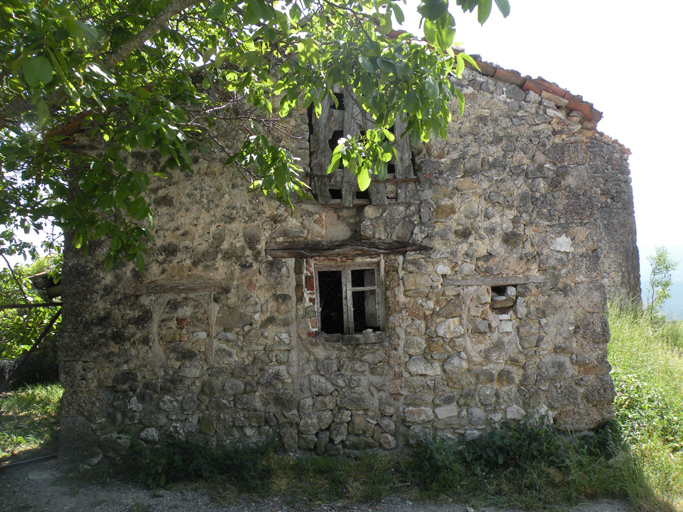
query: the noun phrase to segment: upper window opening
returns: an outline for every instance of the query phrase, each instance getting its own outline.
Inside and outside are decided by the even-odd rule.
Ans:
[[[323,269],[317,271],[317,283],[320,327],[320,331],[327,334],[345,334],[381,331],[382,317],[381,296],[379,283],[378,266],[373,266],[367,268],[345,267],[334,269]]]

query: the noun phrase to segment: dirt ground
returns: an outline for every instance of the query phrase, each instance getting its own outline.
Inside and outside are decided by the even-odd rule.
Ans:
[[[514,512],[491,509],[474,509],[466,504],[456,504],[448,502],[412,502],[405,498],[394,496],[372,504],[299,504],[283,503],[280,498],[253,500],[241,499],[233,503],[219,504],[212,502],[206,492],[195,490],[173,490],[151,491],[115,480],[110,480],[91,484],[64,477],[64,469],[56,459],[0,472],[0,512],[164,512],[168,511],[213,512],[371,512],[379,511],[394,512]],[[634,512],[627,503],[613,500],[601,500],[586,503],[574,508],[572,512]]]

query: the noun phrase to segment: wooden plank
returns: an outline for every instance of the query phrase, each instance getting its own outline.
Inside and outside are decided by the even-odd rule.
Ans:
[[[541,276],[505,276],[485,277],[475,277],[467,279],[459,279],[447,277],[443,279],[443,286],[497,286],[514,285],[540,283],[545,283],[548,279]]]
[[[190,294],[214,292],[218,292],[225,291],[228,287],[219,282],[198,282],[194,283],[174,282],[152,282],[133,286],[129,293],[133,295],[169,295]]]
[[[395,166],[397,179],[402,180],[397,183],[397,202],[404,202],[414,198],[416,193],[416,187],[412,182],[403,180],[408,180],[414,178],[412,162],[412,153],[408,136],[400,137],[407,125],[397,118],[394,127],[394,131],[396,138],[394,145],[396,149],[397,155]]]
[[[313,193],[321,204],[329,203],[331,199],[329,192],[329,185],[330,179],[326,175],[326,171],[330,161],[332,152],[329,147],[329,141],[334,130],[334,124],[332,123],[331,104],[331,99],[327,97],[322,100],[321,114],[319,118],[314,118],[312,123],[313,127],[313,131],[310,136],[310,147],[311,157],[310,161],[311,177],[311,188]]]
[[[428,246],[404,242],[390,242],[367,240],[357,241],[301,241],[271,242],[266,245],[266,254],[274,258],[309,258],[334,255],[350,257],[369,256],[385,254],[403,254],[409,251],[426,251],[432,249]]]

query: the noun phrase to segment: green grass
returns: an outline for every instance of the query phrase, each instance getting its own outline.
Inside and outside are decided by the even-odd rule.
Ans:
[[[636,308],[612,304],[609,313],[611,340],[609,347],[609,360],[612,365],[616,391],[615,408],[616,419],[620,423],[625,441],[630,448],[633,459],[641,470],[643,482],[650,490],[650,496],[642,490],[634,490],[633,502],[645,506],[652,500],[669,503],[679,509],[683,508],[683,355],[681,348],[683,337],[683,325],[679,322],[667,322],[660,318],[650,318]],[[646,495],[638,499],[638,494]]]
[[[12,392],[0,394],[0,462],[14,461],[26,458],[55,453],[57,449],[57,436],[59,420],[59,403],[64,389],[58,384],[28,386]]]

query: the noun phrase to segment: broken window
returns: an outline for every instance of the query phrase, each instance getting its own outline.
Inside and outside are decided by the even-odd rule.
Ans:
[[[342,160],[336,171],[328,175],[327,171],[333,152],[341,138],[363,134],[374,126],[371,118],[361,107],[351,94],[338,89],[323,99],[320,112],[320,117],[316,117],[313,107],[309,109],[310,131],[310,184],[313,195],[322,204],[339,204],[344,207],[361,206],[368,204],[383,204],[415,201],[417,179],[414,174],[411,149],[408,137],[401,137],[406,127],[400,119],[388,130],[397,136],[394,145],[398,156],[388,162],[387,176],[381,180],[375,175],[370,186],[366,191],[359,191],[356,176],[344,170]]]
[[[379,275],[379,265],[361,265],[316,268],[318,316],[320,324],[320,332],[331,334],[340,334],[363,333],[380,331],[382,326],[382,298]]]

